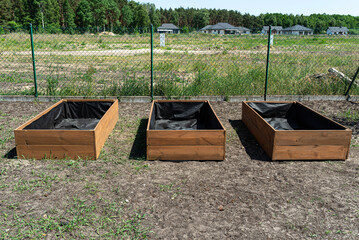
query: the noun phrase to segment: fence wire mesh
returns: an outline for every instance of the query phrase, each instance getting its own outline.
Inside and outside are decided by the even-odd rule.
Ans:
[[[39,95],[74,96],[149,96],[151,84],[151,40],[150,27],[140,29],[122,29],[116,33],[89,31],[85,33],[73,30],[55,34],[47,33],[41,29],[35,29],[33,34]],[[154,96],[182,96],[215,95],[225,96],[238,95],[263,95],[266,69],[267,45],[268,35],[219,35],[194,32],[177,34],[153,34],[153,60]],[[359,36],[329,36],[325,35],[301,36],[275,35],[270,51],[268,95],[344,94],[350,82],[327,70],[334,68],[352,79],[359,65]],[[0,37],[0,51],[2,57],[0,61],[0,95],[34,95],[34,80],[31,53],[30,35],[28,29],[14,32],[10,29],[2,29]],[[354,84],[350,94],[359,94],[359,88]]]
[[[272,95],[284,94],[299,95],[344,95],[350,82],[341,77],[337,74],[333,73],[333,69],[343,73],[351,80],[359,66],[359,36],[328,36],[324,35],[296,36],[275,35],[273,41],[270,52],[270,64],[268,93]],[[351,93],[359,94],[358,89],[353,88]]]
[[[224,96],[235,95],[245,95],[262,94],[264,84],[266,51],[265,45],[266,41],[266,36],[215,35],[195,32],[187,34],[165,34],[165,45],[160,42],[160,34],[154,34],[154,59],[155,95],[176,96],[211,95],[220,95]]]

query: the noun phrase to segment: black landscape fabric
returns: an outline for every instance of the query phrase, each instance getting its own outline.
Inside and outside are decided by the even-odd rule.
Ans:
[[[100,101],[87,101],[73,102],[69,101],[67,102],[63,102],[41,117],[24,128],[25,129],[48,129],[71,130],[89,130],[94,129],[102,117],[114,102]]]
[[[300,104],[296,103],[275,103],[253,102],[249,102],[248,105],[252,108],[264,118],[274,129],[279,130],[341,130],[345,129],[345,128],[333,122]]]
[[[155,102],[154,105],[152,116],[150,120],[150,129],[163,130],[189,130],[212,129],[223,129],[221,125],[215,115],[210,106],[207,102]]]

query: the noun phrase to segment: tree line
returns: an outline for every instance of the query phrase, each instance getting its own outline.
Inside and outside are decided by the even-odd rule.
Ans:
[[[123,0],[0,0],[0,26],[7,27],[12,29],[21,28],[26,28],[31,22],[36,28],[60,30],[83,29],[83,31],[110,31],[115,32],[122,28],[140,29],[153,24],[155,29],[163,23],[173,23],[182,29],[182,32],[187,32],[195,29],[199,29],[209,24],[213,25],[219,22],[226,22],[236,26],[241,26],[249,28],[255,33],[260,31],[263,26],[269,25],[287,27],[299,24],[313,29],[315,33],[324,33],[329,26],[344,26],[350,29],[359,29],[359,16],[343,15],[313,14],[308,16],[300,15],[273,13],[261,14],[257,16],[233,10],[184,8],[167,9],[157,8],[154,4]]]

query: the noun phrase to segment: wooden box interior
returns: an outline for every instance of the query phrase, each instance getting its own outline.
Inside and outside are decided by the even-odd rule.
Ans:
[[[110,133],[114,127],[118,119],[118,101],[114,99],[92,99],[81,100],[73,99],[63,99],[56,103],[21,126],[14,130],[15,139],[17,154],[18,158],[29,158],[40,159],[47,158],[52,159],[57,158],[61,159],[65,158],[78,159],[79,157],[83,159],[97,159],[104,144]]]
[[[225,156],[225,129],[218,118],[209,102],[207,101],[191,101],[157,100],[152,103],[147,129],[147,160],[224,160]]]
[[[242,120],[268,155],[274,160],[345,160],[348,155],[352,131],[338,123],[313,110],[298,102],[242,102]]]

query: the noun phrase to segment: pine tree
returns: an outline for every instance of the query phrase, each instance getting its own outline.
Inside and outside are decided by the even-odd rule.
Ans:
[[[13,9],[11,5],[12,5],[10,0],[1,0],[0,3],[0,25],[4,25],[8,22],[12,20],[14,20]]]
[[[137,11],[135,13],[135,27],[141,28],[144,27],[149,27],[150,23],[150,20],[148,14],[144,5],[141,4],[137,6]]]
[[[63,19],[62,26],[67,28],[71,28],[76,27],[75,23],[74,22],[75,15],[73,10],[70,5],[68,0],[65,0],[63,4],[62,11],[63,9]]]
[[[59,16],[60,8],[57,0],[45,0],[45,14],[44,12],[45,22],[48,24],[50,24],[54,26],[59,26],[59,20],[60,20]]]
[[[88,28],[90,26],[93,16],[92,18],[92,14],[89,2],[86,0],[81,0],[76,11],[76,23],[78,27],[84,28]]]
[[[131,26],[133,22],[134,18],[134,15],[132,9],[131,10],[130,6],[126,5],[122,8],[122,13],[123,25],[127,27]]]
[[[106,15],[106,21],[107,23],[110,27],[110,31],[113,32],[113,26],[119,24],[119,18],[121,13],[119,9],[118,10],[118,6],[114,0],[107,0],[106,4],[107,4],[105,13]]]

